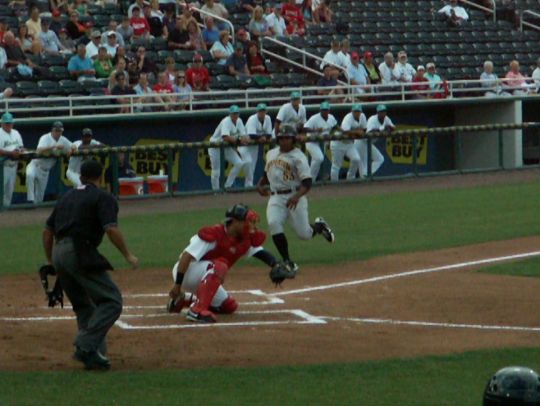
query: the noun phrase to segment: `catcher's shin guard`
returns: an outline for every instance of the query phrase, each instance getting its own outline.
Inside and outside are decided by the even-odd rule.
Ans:
[[[238,307],[238,303],[232,296],[228,296],[222,303],[219,307],[210,307],[210,310],[215,313],[222,314],[230,314],[234,313],[237,309]]]
[[[197,299],[193,305],[192,310],[196,313],[200,313],[209,309],[210,304],[218,289],[221,284],[221,280],[216,274],[212,273],[208,273],[199,285],[196,295]]]

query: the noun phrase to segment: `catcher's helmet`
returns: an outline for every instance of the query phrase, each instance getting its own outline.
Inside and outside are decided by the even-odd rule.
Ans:
[[[279,131],[277,135],[278,138],[283,137],[296,137],[297,133],[296,128],[293,126],[289,124],[285,124],[281,126]]]
[[[526,367],[517,367],[513,366],[503,368],[496,372],[488,382],[484,391],[483,406],[524,405],[531,405],[540,406],[540,376],[533,370]]]
[[[245,220],[247,216],[249,211],[249,207],[243,204],[235,204],[235,205],[229,208],[225,213],[226,221],[233,219],[239,220],[241,221]]]

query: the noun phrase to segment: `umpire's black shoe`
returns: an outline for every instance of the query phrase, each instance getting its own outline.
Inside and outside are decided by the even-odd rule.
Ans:
[[[86,370],[110,370],[111,365],[110,361],[98,351],[85,351],[77,347],[73,355],[74,359],[84,364]]]
[[[315,219],[315,223],[314,225],[317,233],[319,233],[329,242],[333,244],[335,240],[335,236],[331,229],[326,222],[322,217],[318,217]]]

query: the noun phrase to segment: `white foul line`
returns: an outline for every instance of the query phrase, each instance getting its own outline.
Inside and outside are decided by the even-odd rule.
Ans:
[[[346,282],[297,289],[274,293],[273,296],[282,296],[336,288],[351,286],[376,282],[392,279],[424,274],[458,269],[473,266],[525,258],[537,256],[540,256],[540,251],[534,251],[532,252],[524,253],[507,256],[495,257],[472,261],[464,262],[436,267],[391,274]]]

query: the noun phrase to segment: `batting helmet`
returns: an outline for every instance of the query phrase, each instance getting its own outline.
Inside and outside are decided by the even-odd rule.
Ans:
[[[293,125],[285,124],[280,127],[279,133],[278,131],[277,137],[296,137],[297,133],[296,129]]]
[[[540,376],[533,370],[526,367],[516,367],[512,366],[503,368],[496,372],[487,383],[484,393],[483,402],[483,406],[525,405],[531,405],[540,406]]]

